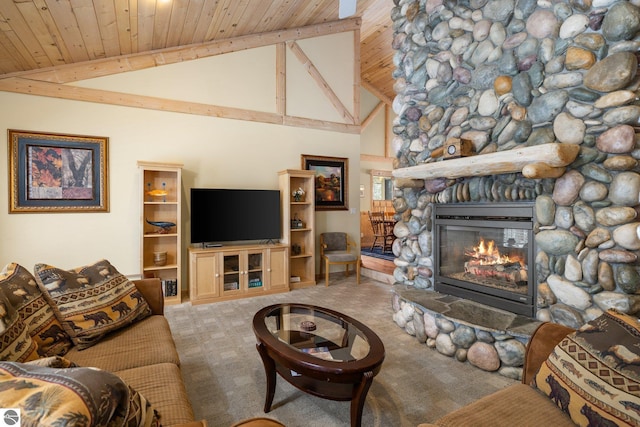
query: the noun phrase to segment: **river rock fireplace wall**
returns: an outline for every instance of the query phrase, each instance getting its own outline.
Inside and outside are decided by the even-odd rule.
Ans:
[[[640,240],[638,219],[640,187],[638,135],[638,63],[640,12],[637,1],[552,2],[527,0],[463,1],[421,0],[396,0],[391,14],[394,30],[396,97],[392,105],[397,116],[393,128],[396,226],[394,246],[396,282],[419,289],[434,289],[435,274],[433,209],[435,205],[534,202],[535,219],[532,228],[536,249],[531,270],[535,270],[535,315],[538,320],[551,321],[577,328],[611,307],[632,315],[640,312],[640,279],[638,259]],[[471,140],[474,156],[458,159],[444,159],[444,150],[451,140]],[[531,152],[542,152],[551,146],[560,153],[529,157]],[[559,164],[554,163],[570,145],[576,149]]]

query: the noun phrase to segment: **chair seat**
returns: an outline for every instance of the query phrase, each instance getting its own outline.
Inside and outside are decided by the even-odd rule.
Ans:
[[[342,232],[328,232],[320,234],[320,246],[322,261],[320,265],[320,275],[326,267],[325,286],[329,285],[330,266],[333,264],[345,266],[345,276],[347,276],[349,271],[349,265],[353,264],[356,271],[356,282],[360,285],[360,258],[359,251],[353,251],[353,248],[357,248],[354,242],[350,239],[346,233]]]
[[[357,255],[350,253],[325,253],[325,257],[329,259],[330,262],[352,262],[357,260],[358,259]]]

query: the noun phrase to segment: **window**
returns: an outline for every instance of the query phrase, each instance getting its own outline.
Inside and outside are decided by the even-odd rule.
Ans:
[[[391,201],[393,198],[393,188],[392,179],[389,171],[372,171],[372,200],[377,201]]]

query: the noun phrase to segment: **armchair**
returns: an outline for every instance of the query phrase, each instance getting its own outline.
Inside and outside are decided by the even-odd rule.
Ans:
[[[348,275],[350,263],[355,265],[357,284],[360,284],[360,255],[354,250],[352,253],[352,249],[357,249],[356,243],[352,241],[346,233],[342,232],[328,232],[320,235],[321,268],[320,271],[321,277],[324,269],[326,269],[325,278],[325,286],[329,286],[329,274],[331,265],[345,265],[345,276]]]

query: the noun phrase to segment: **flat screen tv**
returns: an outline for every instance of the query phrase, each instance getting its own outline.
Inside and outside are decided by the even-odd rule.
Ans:
[[[263,240],[276,240],[281,238],[280,195],[280,190],[226,189],[202,188],[191,188],[191,243],[212,243],[236,241]]]

